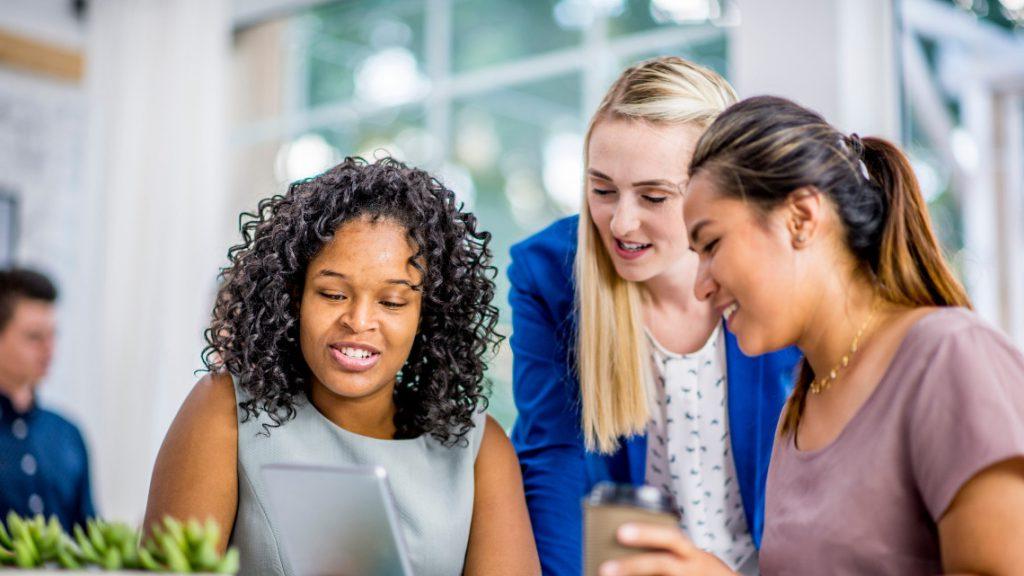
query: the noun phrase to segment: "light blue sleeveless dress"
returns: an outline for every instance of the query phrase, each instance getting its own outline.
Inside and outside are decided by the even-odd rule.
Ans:
[[[482,413],[474,415],[474,426],[463,445],[445,447],[428,435],[408,440],[380,440],[348,432],[327,419],[308,401],[304,399],[296,405],[297,416],[265,434],[261,425],[270,422],[265,413],[242,423],[245,412],[238,407],[238,506],[230,544],[239,549],[241,561],[240,574],[295,576],[282,546],[281,536],[269,520],[267,497],[260,470],[264,464],[286,463],[346,466],[383,466],[387,471],[405,541],[416,576],[450,576],[462,573],[466,554],[474,502],[474,464],[482,440],[486,415]],[[238,403],[250,397],[235,381],[235,392]]]

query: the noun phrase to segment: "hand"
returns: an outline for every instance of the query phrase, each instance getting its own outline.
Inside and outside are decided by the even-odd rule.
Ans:
[[[603,563],[599,570],[600,576],[736,576],[734,572],[715,556],[697,548],[678,528],[639,523],[629,523],[620,527],[617,532],[618,541],[626,546],[650,549],[641,553]]]

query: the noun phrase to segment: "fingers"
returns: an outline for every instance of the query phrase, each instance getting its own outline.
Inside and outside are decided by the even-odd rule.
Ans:
[[[620,527],[617,532],[618,539],[622,544],[633,547],[641,548],[660,549],[675,555],[682,559],[686,559],[695,556],[699,551],[685,535],[676,526],[664,526],[640,523],[628,523]]]
[[[671,553],[654,553],[638,554],[607,562],[601,565],[599,572],[599,576],[680,576],[698,573],[688,569],[694,567],[692,563],[672,554]]]
[[[631,547],[651,549],[656,551],[638,554],[604,563],[599,572],[601,576],[684,575],[691,572],[687,567],[694,568],[691,559],[700,552],[677,527],[637,523],[629,523],[620,527],[617,532],[617,538],[623,544]]]

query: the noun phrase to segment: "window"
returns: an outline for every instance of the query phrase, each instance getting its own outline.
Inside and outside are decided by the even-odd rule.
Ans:
[[[438,174],[479,217],[482,227],[492,233],[503,334],[511,333],[505,273],[510,245],[562,216],[577,212],[582,183],[582,140],[588,117],[623,66],[657,54],[678,54],[726,73],[727,40],[725,27],[734,19],[732,2],[705,1],[573,0],[469,0],[387,1],[351,0],[324,3],[240,29],[235,35],[235,58],[232,207],[236,212],[253,207],[258,199],[283,190],[287,182],[321,172],[347,155],[377,156],[385,153]],[[511,356],[506,342],[487,374],[493,383],[491,413],[508,428],[516,417],[511,397]]]
[[[903,0],[900,4],[903,27],[902,59],[906,113],[904,117],[904,142],[935,222],[936,232],[968,290],[976,310],[989,321],[1006,331],[1017,343],[1024,341],[1024,270],[1019,255],[1024,243],[1020,223],[1024,221],[1024,178],[1020,161],[1024,143],[1024,52],[1024,7],[1017,0]]]

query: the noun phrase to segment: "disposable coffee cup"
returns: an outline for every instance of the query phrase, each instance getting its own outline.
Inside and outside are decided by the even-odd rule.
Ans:
[[[679,520],[669,497],[657,488],[650,486],[636,487],[605,482],[597,485],[584,500],[584,576],[597,576],[602,563],[612,559],[645,552],[644,549],[624,546],[619,543],[616,534],[619,527],[627,523],[645,523],[676,527]]]

